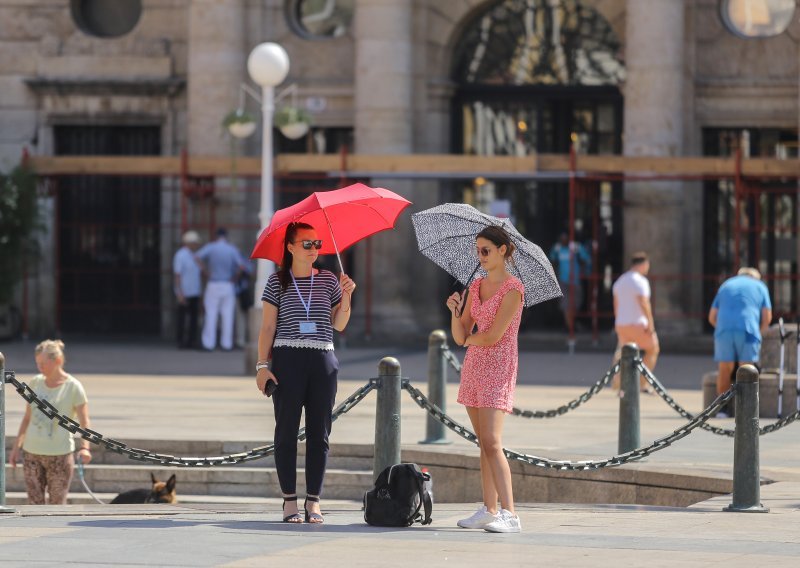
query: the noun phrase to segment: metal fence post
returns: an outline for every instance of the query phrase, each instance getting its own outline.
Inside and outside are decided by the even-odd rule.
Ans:
[[[623,345],[620,363],[620,399],[618,445],[618,453],[624,453],[640,447],[640,400],[639,381],[640,373],[637,366],[641,359],[638,346],[633,343]]]
[[[448,362],[444,354],[447,347],[447,336],[443,330],[435,330],[429,335],[428,350],[428,399],[446,413],[446,386]],[[426,425],[426,437],[420,444],[449,444],[446,435],[446,426],[428,413]]]
[[[401,369],[399,361],[392,357],[385,357],[380,361],[377,389],[377,405],[376,412],[373,472],[375,479],[387,467],[401,463],[401,449],[400,445],[401,427],[400,406],[401,384]]]
[[[10,513],[15,512],[15,509],[6,506],[6,488],[5,467],[6,461],[5,450],[6,446],[5,427],[5,356],[0,352],[0,513]]]
[[[735,423],[733,485],[732,503],[722,510],[730,512],[769,512],[760,502],[759,428],[759,371],[752,365],[744,365],[737,370],[735,387]]]

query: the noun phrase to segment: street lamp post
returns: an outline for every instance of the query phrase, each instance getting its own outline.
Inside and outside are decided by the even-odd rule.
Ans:
[[[250,53],[247,62],[247,70],[252,80],[261,87],[262,123],[262,152],[260,206],[259,214],[260,226],[259,234],[267,228],[274,213],[273,192],[273,139],[272,130],[275,99],[274,88],[284,81],[289,71],[289,58],[284,48],[275,43],[268,42],[257,45]],[[246,373],[254,372],[257,358],[257,341],[262,319],[262,307],[261,296],[269,276],[274,269],[270,261],[261,259],[256,261],[257,266],[253,309],[250,310],[250,334],[245,356]]]
[[[273,193],[273,147],[272,126],[275,101],[274,88],[284,81],[289,71],[289,58],[283,47],[276,43],[266,42],[256,46],[248,56],[247,65],[248,72],[252,80],[261,87],[262,121],[262,163],[259,219],[260,223],[259,234],[267,228],[274,212]],[[257,263],[257,275],[255,287],[255,307],[260,307],[262,293],[269,275],[272,271],[272,263],[260,259]]]

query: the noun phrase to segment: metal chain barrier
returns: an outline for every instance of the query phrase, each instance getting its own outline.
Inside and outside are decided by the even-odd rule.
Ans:
[[[674,410],[683,417],[690,420],[694,419],[694,415],[690,413],[670,396],[666,389],[656,376],[642,363],[642,362],[638,362],[638,369],[659,396]],[[759,434],[764,435],[774,432],[790,424],[800,418],[800,409],[792,414],[785,417],[772,424],[766,426],[760,427]],[[723,436],[734,437],[735,429],[722,428],[709,425],[704,423],[701,428],[712,433]]]
[[[578,397],[554,409],[544,411],[538,410],[522,410],[514,406],[511,413],[515,416],[532,419],[546,419],[561,416],[568,412],[576,409],[587,402],[609,384],[615,375],[619,372],[620,364],[617,362],[606,372],[607,373],[585,392]],[[442,346],[443,355],[457,373],[460,373],[462,366],[455,354],[451,351],[447,345]]]
[[[80,434],[83,439],[126,457],[132,460],[176,467],[204,467],[233,465],[258,459],[272,455],[276,449],[274,444],[258,447],[245,452],[214,457],[179,457],[151,452],[147,450],[132,448],[117,440],[106,437],[96,431],[86,428],[82,428],[78,422],[59,413],[57,409],[47,401],[40,399],[26,383],[16,380],[14,372],[5,372],[5,382],[11,384],[25,401],[32,404],[51,420],[57,420],[59,426],[74,434]],[[367,396],[377,385],[377,379],[371,379],[334,409],[332,417],[333,421],[350,410]],[[305,440],[305,427],[298,432],[298,440]]]
[[[669,435],[658,439],[648,446],[636,449],[607,459],[594,461],[578,461],[552,460],[518,452],[504,448],[504,453],[508,458],[527,463],[534,466],[560,470],[577,471],[594,470],[606,467],[615,467],[644,458],[671,445],[689,434],[703,424],[723,406],[729,402],[735,395],[733,387],[720,396],[706,409],[685,425],[675,430]],[[436,419],[468,441],[478,444],[478,438],[473,432],[444,413],[436,405],[432,404],[420,390],[412,386],[408,380],[404,380],[402,386],[411,396],[416,403]]]

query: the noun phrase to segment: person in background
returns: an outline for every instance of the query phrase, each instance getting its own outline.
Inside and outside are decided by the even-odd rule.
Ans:
[[[187,231],[182,238],[183,245],[175,254],[173,260],[174,288],[177,304],[177,317],[176,324],[177,344],[180,349],[189,349],[197,346],[198,325],[200,298],[202,291],[202,278],[201,269],[195,259],[194,254],[200,244],[200,237],[196,231]]]
[[[709,323],[715,328],[714,341],[714,359],[718,363],[717,394],[722,394],[730,388],[735,365],[753,364],[758,363],[763,332],[770,326],[772,318],[772,308],[767,287],[761,280],[761,273],[754,268],[744,267],[738,271],[737,275],[725,281],[720,287],[712,303],[708,317]],[[717,416],[723,418],[728,417],[731,412],[719,412]]]
[[[220,344],[223,350],[233,350],[234,317],[236,306],[235,285],[242,270],[240,262],[241,255],[237,248],[228,242],[226,229],[220,227],[216,233],[217,237],[215,241],[202,247],[195,256],[203,265],[208,278],[204,296],[205,317],[202,335],[203,350],[212,351],[216,347],[218,323],[221,319]]]
[[[253,262],[249,259],[242,257],[240,259],[241,272],[235,286],[235,290],[237,299],[236,303],[234,343],[237,348],[244,348],[248,340],[248,310],[254,305],[254,292],[252,284]]]
[[[644,353],[643,363],[651,370],[655,369],[660,349],[659,343],[655,328],[650,298],[651,292],[647,277],[650,267],[649,257],[643,252],[637,252],[632,255],[630,269],[617,279],[612,288],[614,302],[615,328],[618,339],[614,359],[615,363],[620,360],[622,346],[628,343],[635,343]],[[643,375],[640,379],[640,389],[644,392],[653,392]],[[616,391],[620,389],[620,378],[618,373],[613,379],[612,386]]]
[[[575,314],[582,308],[583,300],[583,293],[582,276],[591,272],[591,258],[586,248],[581,243],[574,243],[570,246],[569,237],[566,232],[562,232],[559,237],[559,241],[552,247],[549,257],[555,268],[562,294],[560,302],[560,307],[568,330],[574,330]]]
[[[28,403],[9,457],[10,466],[16,467],[22,456],[24,474],[29,505],[62,505],[66,503],[74,466],[75,441],[71,433],[59,426],[57,420],[52,420]],[[39,374],[32,379],[29,386],[39,398],[52,404],[60,413],[78,421],[83,428],[90,428],[88,401],[82,383],[64,371],[64,343],[59,340],[45,340],[35,347],[35,359]],[[88,464],[92,458],[88,440],[81,440],[77,456],[84,464]]]

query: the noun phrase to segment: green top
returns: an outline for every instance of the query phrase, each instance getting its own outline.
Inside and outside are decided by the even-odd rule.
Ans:
[[[26,452],[39,455],[64,455],[74,451],[75,445],[72,434],[59,426],[57,420],[50,420],[37,408],[32,406],[31,419],[25,437],[23,448]],[[77,416],[77,407],[88,402],[83,386],[77,379],[69,375],[64,383],[54,388],[46,387],[44,375],[40,374],[34,377],[29,385],[39,398],[47,401],[57,408],[59,412],[73,419]]]

